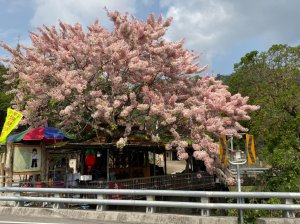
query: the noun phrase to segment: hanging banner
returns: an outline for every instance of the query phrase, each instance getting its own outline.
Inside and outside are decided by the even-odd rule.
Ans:
[[[21,120],[23,116],[20,112],[17,111],[10,108],[7,109],[7,114],[4,125],[2,129],[1,135],[0,138],[0,143],[1,143],[5,142],[7,137],[10,133],[18,124]]]
[[[227,146],[226,141],[226,136],[222,136],[219,140],[219,144],[220,156],[220,160],[222,164],[227,165],[228,161],[226,150]]]
[[[248,160],[248,164],[255,164],[256,162],[256,156],[254,140],[254,136],[252,135],[246,134],[246,148]]]

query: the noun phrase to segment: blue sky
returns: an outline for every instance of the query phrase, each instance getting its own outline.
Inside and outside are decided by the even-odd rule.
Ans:
[[[85,26],[90,25],[97,17],[104,26],[108,27],[112,24],[108,21],[104,7],[110,10],[117,10],[130,13],[141,20],[145,20],[152,11],[157,17],[160,13],[165,17],[173,16],[173,22],[166,35],[167,40],[177,40],[185,37],[185,47],[196,52],[201,55],[200,60],[201,65],[209,65],[208,73],[223,74],[230,74],[233,70],[234,63],[238,63],[241,57],[251,50],[264,51],[274,44],[288,44],[292,46],[299,45],[300,39],[299,31],[300,27],[300,1],[296,0],[193,0],[0,0],[1,7],[0,12],[0,40],[14,47],[19,42],[25,45],[30,45],[28,31],[36,31],[36,27],[45,25],[55,25],[61,20],[70,23],[80,22]],[[7,52],[0,50],[0,57],[10,56]]]

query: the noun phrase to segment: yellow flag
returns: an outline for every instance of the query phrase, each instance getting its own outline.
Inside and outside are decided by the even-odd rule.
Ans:
[[[220,157],[221,164],[222,162],[225,166],[226,164],[227,166],[228,160],[226,152],[226,136],[222,136],[219,140]]]
[[[10,108],[7,109],[7,114],[4,125],[2,129],[1,135],[0,138],[0,143],[1,143],[5,142],[7,137],[14,128],[21,120],[23,116],[20,112],[17,111]]]
[[[256,162],[256,156],[254,140],[254,136],[252,135],[246,134],[246,148],[248,160],[248,164],[255,164]]]

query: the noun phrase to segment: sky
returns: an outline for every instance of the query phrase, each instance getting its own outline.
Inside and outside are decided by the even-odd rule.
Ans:
[[[295,0],[0,0],[0,40],[14,47],[18,42],[30,46],[29,32],[35,32],[37,27],[44,25],[57,25],[59,20],[73,24],[77,22],[87,26],[94,22],[97,17],[101,24],[109,29],[113,25],[107,18],[105,8],[111,11],[117,10],[123,13],[128,12],[140,20],[146,20],[152,11],[156,16],[173,17],[173,21],[165,36],[167,40],[174,41],[184,38],[186,48],[199,54],[201,66],[209,65],[207,72],[217,74],[228,75],[232,73],[234,64],[239,62],[241,57],[252,50],[265,51],[274,44],[287,44],[291,46],[299,45],[300,41],[300,0]],[[0,57],[6,57],[10,55],[0,48]]]

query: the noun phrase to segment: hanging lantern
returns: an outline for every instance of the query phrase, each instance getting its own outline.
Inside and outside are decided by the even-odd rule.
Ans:
[[[88,168],[88,174],[92,173],[91,172],[92,167],[95,165],[96,161],[96,154],[94,150],[92,149],[88,149],[87,151],[86,149],[85,156],[85,164]]]

